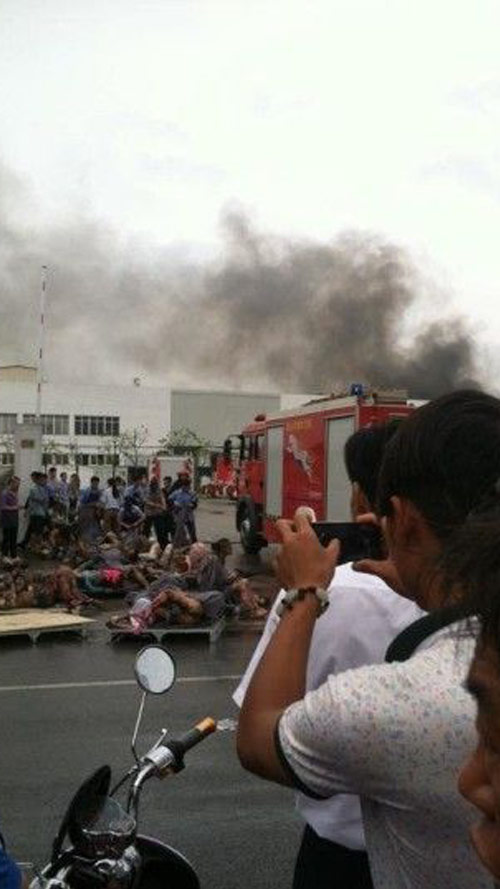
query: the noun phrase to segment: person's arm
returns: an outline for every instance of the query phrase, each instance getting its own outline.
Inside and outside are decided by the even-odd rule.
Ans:
[[[258,642],[245,671],[238,685],[233,694],[233,700],[240,709],[241,707],[249,685],[254,674],[260,662],[279,623],[279,617],[276,612],[277,608],[286,591],[282,590],[278,594],[268,615],[264,628]]]
[[[146,517],[142,516],[141,517],[137,519],[135,523],[129,527],[129,530],[134,530],[140,527],[143,523]]]
[[[28,889],[28,881],[26,875],[22,873],[18,865],[5,851],[0,844],[0,886],[4,889]]]
[[[18,511],[19,505],[16,498],[13,502],[10,498],[6,498],[2,504],[2,511]]]
[[[292,608],[286,611],[263,657],[254,674],[244,700],[240,716],[237,738],[237,754],[245,768],[265,778],[290,785],[293,781],[280,760],[275,739],[279,719],[287,707],[304,696],[307,664],[311,638],[320,605],[313,594],[307,594],[303,600],[295,602]],[[333,575],[338,555],[338,545],[335,540],[325,550],[322,546],[306,518],[300,517],[295,522],[296,531],[289,522],[279,521],[278,527],[283,543],[278,559],[278,572],[285,588],[328,587]]]

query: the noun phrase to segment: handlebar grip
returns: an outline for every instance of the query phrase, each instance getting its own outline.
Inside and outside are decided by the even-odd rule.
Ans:
[[[168,743],[168,747],[174,755],[177,762],[180,766],[185,753],[202,741],[212,733],[216,731],[216,722],[209,716],[202,720],[193,728],[180,737]]]

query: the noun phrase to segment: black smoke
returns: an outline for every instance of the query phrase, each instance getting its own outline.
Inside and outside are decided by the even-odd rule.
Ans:
[[[221,222],[222,248],[219,258],[210,262],[191,262],[170,250],[150,249],[120,242],[114,232],[88,219],[72,218],[46,228],[25,223],[30,194],[8,173],[0,170],[0,359],[7,346],[14,346],[29,359],[35,352],[38,284],[41,264],[49,264],[46,365],[51,379],[90,382],[127,382],[143,373],[165,382],[250,389],[266,386],[274,390],[302,392],[331,392],[358,380],[377,387],[406,388],[413,397],[427,398],[463,385],[475,384],[478,375],[472,333],[466,321],[458,317],[418,326],[408,338],[407,319],[419,306],[424,281],[403,249],[379,237],[350,231],[325,244],[261,235],[242,212],[227,213]]]

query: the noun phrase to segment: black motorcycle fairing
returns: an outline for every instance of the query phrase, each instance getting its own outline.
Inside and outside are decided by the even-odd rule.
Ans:
[[[177,851],[155,839],[143,836],[138,836],[136,841],[137,847],[142,857],[141,875],[137,889],[178,889],[200,889],[200,884],[195,872],[188,860]]]
[[[60,856],[66,835],[68,835],[73,845],[77,844],[80,837],[80,832],[87,819],[98,813],[108,798],[111,781],[111,770],[109,766],[105,765],[96,770],[79,788],[71,801],[63,819],[58,833],[53,843],[51,860],[54,864]]]

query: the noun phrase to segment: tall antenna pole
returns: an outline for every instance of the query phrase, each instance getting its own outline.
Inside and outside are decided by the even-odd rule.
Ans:
[[[41,420],[41,408],[42,390],[44,363],[45,321],[46,294],[47,272],[47,266],[43,264],[41,274],[40,310],[39,345],[37,368],[37,387],[36,408],[35,419],[38,424]]]

